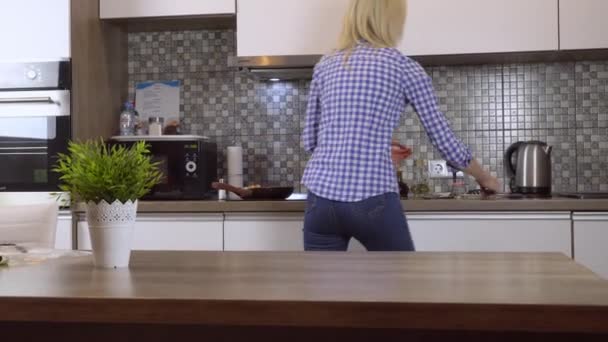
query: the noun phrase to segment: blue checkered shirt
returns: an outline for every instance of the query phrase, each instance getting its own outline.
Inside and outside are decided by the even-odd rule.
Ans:
[[[444,158],[459,167],[467,167],[472,158],[470,150],[455,136],[443,114],[439,109],[431,79],[419,64],[393,48],[374,48],[365,43],[360,43],[352,52],[345,63],[344,52],[338,52],[324,57],[315,67],[306,114],[303,142],[305,150],[312,153],[304,173],[302,183],[313,193],[321,197],[336,201],[353,202],[390,192],[398,192],[396,174],[391,158],[390,147],[392,135],[408,105],[412,104],[431,142]]]

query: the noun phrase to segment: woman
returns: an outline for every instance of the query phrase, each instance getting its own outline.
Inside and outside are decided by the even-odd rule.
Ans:
[[[413,251],[414,247],[398,194],[398,186],[391,154],[391,137],[407,105],[413,105],[430,140],[445,159],[475,178],[483,188],[499,191],[498,180],[484,170],[472,156],[470,151],[453,133],[444,115],[439,111],[431,80],[419,64],[401,54],[395,47],[400,40],[406,16],[406,0],[353,0],[345,17],[339,47],[335,53],[326,56],[316,65],[311,85],[303,138],[304,149],[313,154],[305,170],[303,181],[309,192],[304,228],[304,240],[305,250],[345,251],[352,237],[358,239],[369,251]],[[409,156],[409,150],[397,147],[392,156],[397,160]]]

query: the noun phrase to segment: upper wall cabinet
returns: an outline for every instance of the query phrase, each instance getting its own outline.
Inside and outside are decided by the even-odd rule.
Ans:
[[[159,17],[191,16],[210,15],[233,14],[236,12],[236,5],[235,0],[173,0],[169,1],[165,0],[100,0],[100,19],[134,18]]]
[[[409,0],[408,15],[403,40],[399,48],[405,53],[414,56],[511,52],[558,50],[558,0]],[[580,0],[564,0],[573,3]]]
[[[562,50],[583,49],[603,49],[608,48],[608,1],[604,0],[560,0],[560,47]]]
[[[403,40],[399,48],[407,54],[416,56],[554,50],[558,50],[558,0],[409,0],[409,11]],[[256,56],[316,55],[324,54],[335,48],[349,0],[239,0],[237,18],[237,41],[239,57]]]
[[[324,55],[336,47],[342,23],[342,19],[350,0],[239,0],[237,18],[237,56],[275,56],[298,55]]]
[[[0,60],[22,61],[41,60],[54,60],[70,57],[70,0],[20,0],[18,1],[4,1],[0,10]]]

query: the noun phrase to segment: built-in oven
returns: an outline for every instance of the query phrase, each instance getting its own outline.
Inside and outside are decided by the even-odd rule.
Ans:
[[[65,153],[71,136],[71,74],[69,61],[47,61],[27,63],[0,63],[0,192],[50,192],[58,190],[59,181],[57,173],[52,172],[58,153]]]

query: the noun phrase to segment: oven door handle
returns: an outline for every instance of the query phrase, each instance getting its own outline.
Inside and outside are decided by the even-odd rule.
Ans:
[[[0,91],[0,118],[9,117],[41,117],[64,116],[70,116],[70,90],[45,90],[43,91],[12,91],[10,92]]]
[[[19,103],[28,104],[36,103],[49,104],[53,104],[56,102],[50,97],[23,97],[21,98],[0,98],[0,104],[21,104]]]

